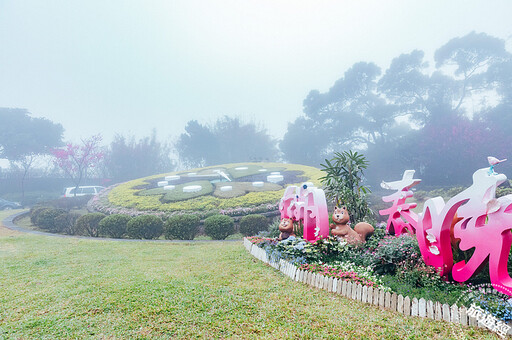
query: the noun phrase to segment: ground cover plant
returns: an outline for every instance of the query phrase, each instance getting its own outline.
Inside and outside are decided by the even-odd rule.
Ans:
[[[398,339],[495,338],[494,334],[478,329],[461,329],[455,325],[421,318],[407,317],[325,292],[291,280],[248,254],[240,242],[183,243],[124,242],[44,237],[13,232],[0,227],[0,338],[134,338],[138,339],[242,338],[307,338]],[[7,215],[0,211],[0,221]]]

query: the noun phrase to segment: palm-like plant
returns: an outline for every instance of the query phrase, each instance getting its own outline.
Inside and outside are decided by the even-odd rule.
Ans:
[[[349,150],[341,153],[337,152],[331,160],[325,159],[325,164],[321,164],[322,170],[327,174],[320,178],[323,184],[327,197],[334,200],[337,205],[346,205],[349,212],[352,222],[359,222],[372,215],[371,211],[366,200],[366,195],[370,193],[369,189],[361,184],[363,179],[363,170],[367,168],[368,162],[363,154]]]

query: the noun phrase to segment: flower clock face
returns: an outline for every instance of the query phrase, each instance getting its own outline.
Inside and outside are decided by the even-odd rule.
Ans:
[[[319,169],[302,165],[275,163],[236,163],[195,169],[152,176],[124,183],[114,187],[108,194],[108,200],[111,205],[139,210],[152,210],[170,212],[187,212],[196,211],[207,212],[214,211],[234,216],[263,212],[278,211],[277,203],[288,185],[299,185],[304,182],[311,182],[315,185],[320,185],[319,178],[323,175]]]
[[[248,164],[237,166],[222,166],[179,172],[150,180],[144,189],[137,194],[142,195],[156,195],[161,196],[162,203],[166,203],[186,200],[206,195],[212,195],[217,198],[226,199],[242,196],[250,192],[278,191],[282,189],[286,182],[293,182],[300,181],[304,178],[299,171],[289,171],[283,167],[264,167],[260,165]]]

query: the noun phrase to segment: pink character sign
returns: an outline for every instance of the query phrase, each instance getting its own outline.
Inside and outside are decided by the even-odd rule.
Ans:
[[[295,221],[303,221],[304,225],[304,233],[303,238],[311,242],[314,242],[322,237],[324,238],[329,236],[329,218],[325,194],[322,189],[316,188],[310,183],[304,183],[300,188],[296,186],[290,186],[285,189],[285,192],[279,204],[282,219],[289,218]]]
[[[489,263],[489,271],[491,282],[494,288],[508,295],[512,289],[512,280],[508,274],[507,263],[512,242],[512,195],[508,195],[495,199],[496,188],[507,179],[505,175],[493,173],[489,175],[485,173],[486,169],[480,169],[473,176],[474,182],[482,184],[478,188],[475,184],[466,191],[473,189],[474,193],[465,205],[461,206],[456,213],[461,219],[454,227],[454,238],[460,239],[459,248],[464,251],[473,248],[475,249],[472,256],[468,262],[461,261],[453,265],[452,274],[454,280],[461,282],[468,280],[488,259]]]
[[[415,170],[405,170],[402,180],[391,182],[381,182],[381,188],[395,190],[397,191],[393,194],[382,198],[383,202],[393,202],[390,208],[378,211],[382,215],[389,215],[386,230],[389,233],[394,233],[396,236],[406,232],[415,233],[416,225],[418,218],[416,214],[411,209],[416,208],[416,203],[405,203],[407,198],[414,196],[411,188],[420,183],[421,179],[413,179]]]
[[[512,243],[512,195],[504,196],[497,199],[495,195],[497,187],[508,178],[503,174],[497,174],[494,170],[494,166],[505,160],[495,161],[495,157],[489,157],[490,168],[479,169],[473,175],[473,184],[468,188],[455,196],[445,203],[443,198],[439,197],[426,200],[422,214],[414,216],[409,210],[412,206],[405,203],[405,198],[412,197],[412,193],[408,190],[415,181],[411,178],[415,171],[409,170],[405,172],[402,181],[387,183],[390,189],[398,190],[395,194],[382,198],[387,202],[393,202],[393,206],[379,212],[383,215],[389,215],[388,222],[388,231],[392,225],[396,234],[414,229],[424,261],[428,265],[436,267],[441,275],[451,274],[454,280],[461,282],[469,280],[488,260],[491,282],[495,289],[509,295],[512,290],[512,280],[507,269],[507,263]],[[468,262],[463,261],[453,264],[452,244],[464,251],[474,248],[474,252]]]

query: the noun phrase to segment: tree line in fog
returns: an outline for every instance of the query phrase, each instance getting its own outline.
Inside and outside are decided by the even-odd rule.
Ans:
[[[185,125],[185,132],[172,141],[159,139],[155,131],[143,139],[117,133],[109,145],[102,145],[100,137],[96,136],[94,152],[97,156],[85,170],[84,176],[100,176],[118,182],[172,170],[234,162],[261,161],[282,161],[317,166],[335,153],[351,149],[364,153],[370,164],[366,176],[370,183],[379,183],[382,179],[394,180],[406,169],[416,169],[419,178],[432,185],[468,183],[474,170],[486,166],[486,156],[510,157],[512,118],[512,55],[506,49],[504,40],[481,33],[473,33],[452,39],[436,50],[432,66],[425,58],[424,51],[418,50],[397,56],[385,70],[371,62],[359,62],[350,67],[325,93],[312,89],[303,101],[303,112],[292,122],[278,139],[273,139],[262,124],[245,121],[241,118],[225,116],[210,124],[191,120]],[[63,125],[44,118],[33,118],[28,110],[13,108],[0,108],[0,157],[10,160],[11,169],[25,176],[36,167],[42,157],[47,160],[46,174],[66,172],[65,168],[57,161],[65,156],[70,159],[69,170],[73,170],[73,146],[77,152],[91,140],[84,140],[75,144],[63,142]],[[499,170],[505,172],[512,169],[512,165],[504,163]]]

